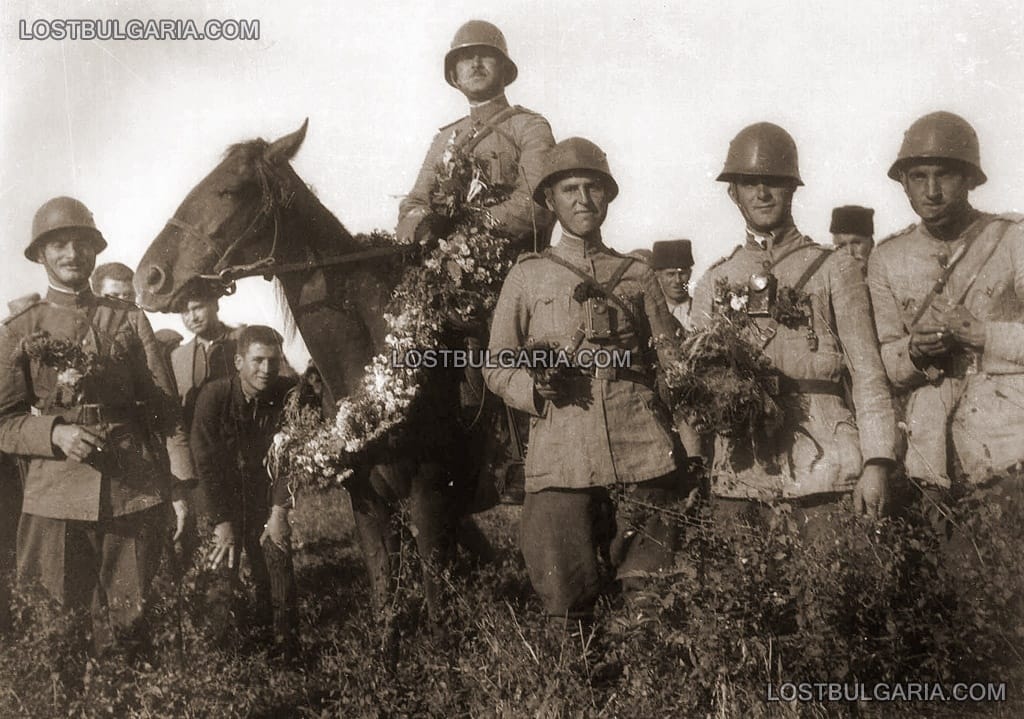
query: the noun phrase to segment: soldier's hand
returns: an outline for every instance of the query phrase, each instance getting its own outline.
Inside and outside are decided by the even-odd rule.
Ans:
[[[263,544],[268,538],[275,544],[283,550],[287,550],[290,543],[291,529],[288,518],[288,508],[275,505],[272,509],[270,517],[260,538],[260,543]]]
[[[545,400],[550,401],[557,404],[563,397],[563,394],[555,384],[535,379],[534,384],[535,393]]]
[[[853,508],[855,513],[862,514],[875,518],[887,516],[891,512],[892,496],[891,468],[883,464],[871,463],[865,466],[853,493]]]
[[[177,542],[183,537],[190,515],[190,508],[187,500],[183,499],[172,501],[172,505],[176,518],[176,531],[172,538],[172,542]]]
[[[985,323],[977,318],[962,304],[939,314],[936,318],[946,327],[953,338],[962,345],[978,349],[983,349],[985,345]]]
[[[916,325],[912,330],[909,347],[911,359],[917,360],[943,356],[949,353],[955,342],[954,334],[943,324],[927,322]]]
[[[79,462],[83,462],[95,451],[102,451],[104,443],[104,437],[97,431],[86,426],[75,424],[57,423],[53,425],[51,436],[51,443],[61,451],[68,459]]]
[[[214,532],[214,547],[209,557],[209,563],[210,569],[217,569],[224,561],[229,569],[235,569],[237,557],[235,529],[232,522],[226,521],[216,525]]]

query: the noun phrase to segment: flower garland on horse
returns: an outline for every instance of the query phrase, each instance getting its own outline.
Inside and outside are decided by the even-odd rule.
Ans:
[[[326,488],[345,481],[370,449],[407,421],[412,406],[421,395],[427,375],[424,369],[393,361],[413,350],[440,348],[447,329],[484,322],[494,307],[504,279],[516,256],[510,236],[501,230],[488,208],[509,198],[507,189],[487,183],[483,163],[457,146],[452,137],[438,166],[427,219],[431,231],[408,242],[415,247],[383,315],[390,331],[385,338],[386,352],[374,356],[360,385],[354,393],[338,402],[334,419],[323,419],[318,409],[300,405],[298,392],[290,398],[285,415],[285,424],[276,436],[268,460],[272,472],[286,472],[294,485]],[[400,244],[393,234],[377,231],[368,240],[376,244]]]

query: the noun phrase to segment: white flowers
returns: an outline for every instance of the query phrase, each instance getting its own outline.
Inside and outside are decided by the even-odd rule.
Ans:
[[[743,295],[731,294],[729,301],[730,307],[735,311],[739,312],[745,310],[749,299],[747,295]]]
[[[74,367],[70,367],[58,373],[57,382],[73,390],[77,389],[79,384],[84,377],[83,373]]]

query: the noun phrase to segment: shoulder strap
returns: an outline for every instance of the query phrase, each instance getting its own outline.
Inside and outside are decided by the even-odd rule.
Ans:
[[[997,221],[1003,221],[1002,228],[997,231],[995,239],[982,261],[978,266],[958,298],[954,306],[963,304],[967,296],[981,272],[991,259],[995,252],[1002,243],[1004,237],[1010,226],[1015,220],[1009,220],[1003,217],[996,217]]]
[[[912,327],[918,323],[935,300],[936,296],[942,292],[952,273],[969,250],[975,240],[990,224],[998,219],[994,217],[987,222],[979,222],[965,235],[963,243],[950,259],[943,272],[922,301],[910,325]],[[968,288],[973,285],[976,275],[969,283]],[[998,246],[999,240],[993,246]]]
[[[799,291],[803,289],[817,271],[821,268],[824,263],[831,255],[832,250],[824,247],[818,247],[820,254],[808,266],[792,287],[792,289]]]
[[[823,265],[831,255],[832,250],[818,245],[805,245],[802,247],[812,247],[819,250],[820,254],[810,263],[792,287],[792,289],[798,291],[802,290],[814,275]],[[767,348],[777,335],[779,321],[771,318],[766,324],[764,331],[768,334],[762,343],[762,349]]]
[[[514,140],[506,133],[497,126],[514,115],[527,111],[519,106],[510,106],[495,115],[487,121],[483,122],[481,127],[476,133],[471,136],[466,138],[465,142],[461,145],[466,153],[471,153],[479,143],[493,132],[497,132],[505,137],[510,143],[514,144]]]
[[[631,264],[637,260],[630,258],[626,258],[617,267],[608,281],[602,284],[579,268],[555,254],[548,248],[541,253],[544,257],[569,270],[578,276],[588,285],[598,290],[635,322],[635,318],[632,311],[613,291]]]

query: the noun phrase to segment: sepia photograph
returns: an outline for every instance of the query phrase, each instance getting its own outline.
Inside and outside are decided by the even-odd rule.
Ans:
[[[5,0],[0,6],[0,301],[0,717],[662,717],[786,719],[1024,717],[1024,5],[1014,0],[801,3],[795,0],[359,2],[321,0]]]

